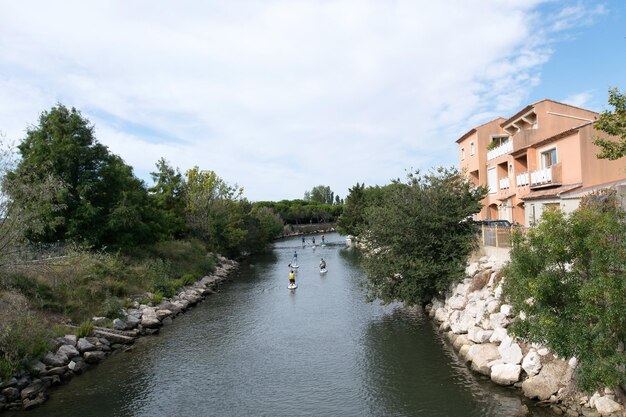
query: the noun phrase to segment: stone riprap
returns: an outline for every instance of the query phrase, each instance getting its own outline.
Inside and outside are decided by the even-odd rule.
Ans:
[[[218,285],[225,280],[238,266],[237,262],[218,256],[219,265],[213,275],[203,277],[193,284],[179,289],[176,295],[169,299],[164,298],[158,305],[147,305],[134,301],[132,307],[121,311],[122,318],[112,321],[111,328],[95,327],[92,337],[78,338],[74,335],[68,335],[54,339],[52,344],[54,349],[38,361],[32,363],[28,370],[24,370],[8,380],[0,380],[0,410],[29,409],[41,404],[47,399],[47,389],[61,384],[82,373],[90,367],[98,363],[116,351],[129,350],[132,343],[140,336],[157,333],[162,325],[215,292]],[[99,317],[93,317],[94,325],[99,326],[109,322]],[[142,299],[152,298],[147,293]]]
[[[573,376],[577,361],[573,358],[569,360],[558,359],[543,346],[527,344],[515,339],[508,334],[507,328],[514,318],[513,308],[502,301],[502,266],[487,257],[482,257],[479,261],[470,263],[466,269],[466,277],[462,282],[452,285],[441,298],[434,298],[426,308],[429,315],[438,323],[439,327],[460,357],[474,371],[487,376],[496,384],[520,388],[525,396],[547,403],[556,414],[565,414],[569,416],[597,416],[626,417],[626,412],[612,391],[607,389],[596,393],[589,398],[585,394],[576,391]]]

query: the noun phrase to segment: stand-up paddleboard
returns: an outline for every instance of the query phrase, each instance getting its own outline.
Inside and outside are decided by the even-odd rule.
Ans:
[[[325,268],[321,268],[320,270],[320,274],[324,274],[327,273],[327,269]]]
[[[289,284],[287,288],[291,290],[295,289],[297,288],[297,284]]]

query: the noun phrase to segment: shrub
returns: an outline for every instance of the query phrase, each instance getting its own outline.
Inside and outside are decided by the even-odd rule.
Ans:
[[[183,284],[180,286],[190,285],[196,282],[198,279],[197,275],[192,273],[187,273],[183,275],[182,275],[179,282]]]
[[[76,336],[79,338],[86,337],[90,336],[93,332],[94,328],[94,324],[90,321],[85,321],[81,323],[79,327],[76,331]]]
[[[104,304],[104,316],[110,319],[121,318],[122,314],[123,303],[120,299],[115,297],[111,297],[106,300]]]
[[[527,341],[545,344],[559,356],[578,358],[577,381],[581,389],[592,391],[602,386],[615,387],[626,384],[626,354],[617,348],[626,338],[626,256],[626,214],[616,203],[615,198],[594,200],[594,196],[584,199],[580,208],[568,216],[557,210],[545,212],[539,224],[525,235],[517,234],[514,238],[510,265],[505,269],[504,293],[517,312],[524,311],[526,320],[516,319],[511,326],[512,332]]]
[[[163,294],[161,292],[157,292],[153,294],[152,293],[152,297],[150,301],[153,305],[157,305],[161,302],[163,298]]]
[[[19,369],[25,366],[32,360],[41,356],[50,349],[50,340],[52,336],[51,330],[44,318],[38,314],[31,312],[22,312],[8,320],[4,320],[0,325],[0,351],[4,353],[0,360],[0,372],[3,377],[8,378]]]

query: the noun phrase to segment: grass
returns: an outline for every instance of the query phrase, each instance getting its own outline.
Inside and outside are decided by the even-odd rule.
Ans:
[[[52,337],[67,334],[65,326],[55,325],[48,318],[55,318],[59,321],[68,319],[72,322],[81,324],[75,333],[79,337],[91,335],[93,331],[92,316],[104,316],[110,319],[119,318],[123,307],[130,307],[134,299],[148,292],[152,294],[151,298],[142,301],[158,304],[166,297],[171,297],[179,287],[191,284],[202,277],[215,271],[217,260],[215,256],[208,253],[202,242],[195,240],[161,242],[149,247],[138,248],[132,257],[122,255],[76,249],[68,253],[66,257],[46,263],[27,264],[9,273],[0,273],[0,353],[0,376],[12,375],[17,370],[26,366],[31,359],[41,357],[49,348]]]

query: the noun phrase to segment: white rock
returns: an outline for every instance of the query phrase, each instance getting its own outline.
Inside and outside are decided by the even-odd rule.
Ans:
[[[467,297],[466,297],[462,295],[455,295],[454,297],[449,300],[448,304],[449,308],[456,310],[460,310],[464,309],[467,303]]]
[[[486,375],[490,375],[491,369],[489,366],[489,362],[500,358],[499,353],[496,345],[488,343],[485,344],[480,344],[478,348],[473,352],[472,359],[471,369],[482,374]]]
[[[607,397],[601,397],[595,400],[595,408],[601,415],[605,416],[620,411],[622,408],[620,404],[611,399]]]
[[[568,384],[567,372],[568,368],[566,363],[562,361],[552,361],[543,366],[539,374],[528,378],[522,383],[522,389],[525,395],[530,398],[537,398],[540,400],[547,400],[561,388]]]
[[[508,335],[502,342],[498,348],[501,358],[505,363],[512,364],[520,364],[523,357],[521,349],[519,345],[512,340]]]
[[[522,364],[522,368],[529,376],[533,376],[539,373],[542,367],[540,355],[536,351],[532,350],[523,358]]]
[[[589,400],[589,404],[591,408],[595,408],[596,401],[601,397],[599,393],[595,392]]]
[[[57,351],[57,355],[64,355],[69,358],[75,357],[80,355],[79,351],[73,346],[71,345],[62,345]]]
[[[496,299],[500,299],[503,291],[502,286],[500,283],[495,289],[494,292],[494,296]]]
[[[441,307],[436,309],[434,316],[435,320],[440,321],[438,322],[443,322],[447,320],[449,316],[449,313],[447,309],[443,307]]]
[[[546,348],[539,348],[537,351],[537,353],[541,356],[545,356],[549,354],[549,350]]]
[[[469,329],[468,330],[468,339],[476,343],[481,343],[480,340],[479,333],[480,333],[484,330],[480,327],[474,326]]]
[[[500,312],[504,314],[508,317],[513,317],[513,308],[511,305],[507,304],[503,304],[500,308]]]
[[[519,316],[520,320],[525,321],[527,317],[525,312],[524,311],[520,311]]]
[[[491,326],[494,330],[501,327],[507,327],[509,323],[509,321],[506,315],[506,314],[499,312],[501,313],[494,313],[490,314],[489,319],[490,317]]]
[[[488,302],[487,306],[487,310],[490,314],[495,312],[498,311],[499,311],[500,303],[498,300],[492,300]]]
[[[466,275],[472,277],[473,277],[476,272],[478,272],[479,268],[479,264],[475,262],[473,262],[468,265],[466,269]]]
[[[491,367],[491,380],[496,383],[502,385],[511,385],[519,381],[519,378],[521,370],[521,366],[519,365],[510,364],[504,363],[506,364],[497,364]]]
[[[491,273],[487,286],[489,288],[493,287],[495,278],[497,276],[497,272],[495,271],[492,273]]]
[[[577,367],[578,362],[576,357],[572,357],[568,362],[568,366],[573,369]]]
[[[494,329],[493,333],[490,338],[489,341],[492,343],[498,343],[502,342],[503,339],[508,336],[506,329],[501,327],[497,327],[499,328]]]
[[[479,259],[479,263],[485,263],[489,261],[489,257],[488,256],[484,256]]]

